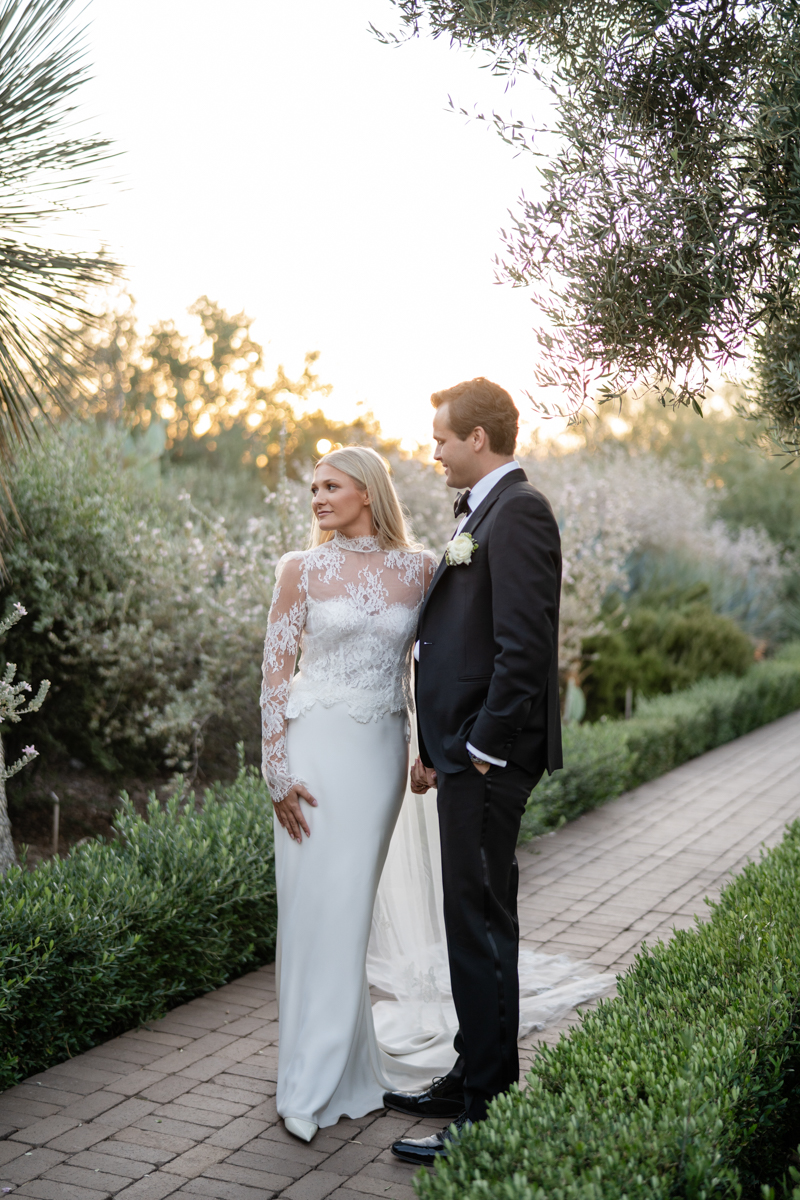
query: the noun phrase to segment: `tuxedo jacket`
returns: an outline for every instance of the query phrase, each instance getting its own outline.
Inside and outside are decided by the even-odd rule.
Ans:
[[[557,643],[561,576],[560,538],[557,523],[547,499],[530,484],[522,468],[505,474],[469,517],[461,531],[471,533],[478,545],[469,563],[450,566],[442,558],[422,606],[418,623],[419,659],[416,669],[416,693],[420,754],[424,764],[446,774],[461,772],[470,766],[467,740],[476,749],[534,772],[546,768],[551,773],[562,765]]]

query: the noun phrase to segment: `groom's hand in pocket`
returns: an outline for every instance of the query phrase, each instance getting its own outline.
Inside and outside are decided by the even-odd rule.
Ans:
[[[280,803],[273,802],[273,807],[280,823],[287,831],[290,837],[298,843],[302,843],[302,831],[310,838],[310,830],[302,811],[300,803],[301,798],[313,807],[317,807],[317,801],[303,785],[297,784]]]
[[[436,771],[432,768],[426,767],[418,756],[412,766],[411,770],[410,783],[411,791],[416,794],[424,794],[431,788],[436,787],[437,781]]]

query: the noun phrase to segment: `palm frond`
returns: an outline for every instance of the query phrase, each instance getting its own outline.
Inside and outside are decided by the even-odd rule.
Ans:
[[[82,30],[70,19],[77,0],[0,0],[0,462],[9,462],[15,446],[31,439],[36,414],[49,406],[65,409],[84,372],[84,354],[76,331],[94,321],[90,303],[91,292],[112,283],[122,269],[104,253],[74,249],[58,237],[57,223],[65,214],[80,211],[82,191],[94,181],[97,166],[113,154],[111,142],[98,136],[80,136],[75,97],[87,77]],[[60,244],[59,249],[48,248],[55,238]]]

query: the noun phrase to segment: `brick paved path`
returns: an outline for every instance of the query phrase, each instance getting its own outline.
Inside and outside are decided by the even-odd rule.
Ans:
[[[277,1015],[272,967],[266,967],[23,1083],[0,1096],[0,1187],[16,1195],[48,1200],[161,1200],[169,1195],[227,1200],[261,1200],[278,1195],[295,1200],[361,1200],[365,1197],[412,1200],[411,1169],[393,1161],[388,1148],[392,1140],[414,1128],[425,1134],[439,1123],[417,1126],[396,1114],[378,1112],[358,1121],[343,1120],[305,1146],[285,1133],[275,1111]],[[780,838],[785,823],[800,814],[800,712],[708,754],[533,843],[521,853],[521,931],[530,946],[590,959],[613,972],[628,966],[642,940],[653,941],[705,912],[704,895],[715,896],[728,875]],[[538,1039],[535,1034],[527,1043],[527,1058]]]

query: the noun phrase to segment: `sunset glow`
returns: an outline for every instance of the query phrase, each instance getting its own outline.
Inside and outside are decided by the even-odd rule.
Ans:
[[[130,284],[142,323],[173,319],[182,329],[197,329],[185,310],[202,294],[255,318],[253,335],[266,346],[268,376],[282,363],[290,377],[299,376],[307,350],[321,351],[314,369],[334,389],[321,405],[332,418],[350,420],[372,410],[387,434],[411,445],[430,440],[430,392],[482,373],[510,388],[524,414],[532,412],[523,390],[534,388],[535,313],[526,292],[495,283],[494,256],[501,252],[500,231],[521,189],[536,191],[534,159],[515,156],[481,121],[468,122],[448,111],[448,95],[458,107],[508,111],[525,118],[542,106],[542,96],[528,79],[504,94],[505,83],[481,68],[484,60],[423,39],[395,51],[378,43],[367,26],[392,27],[396,16],[389,0],[355,0],[343,7],[307,0],[288,5],[242,0],[223,14],[211,0],[139,0],[135,16],[116,0],[88,0],[89,55],[95,80],[86,91],[84,111],[121,152],[112,166],[120,184],[105,184],[88,219],[96,235],[127,263]]]

